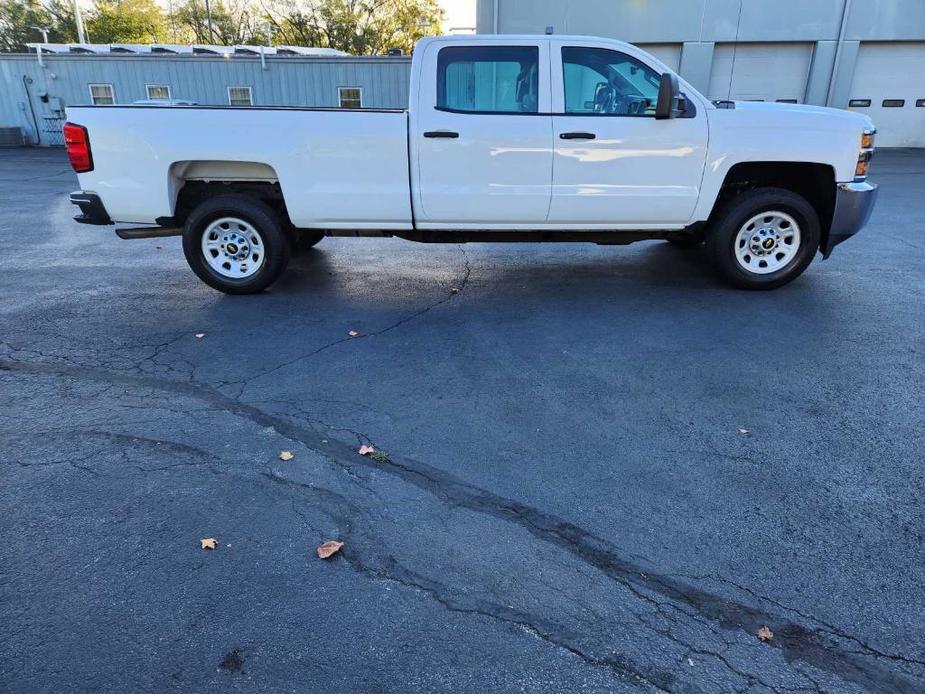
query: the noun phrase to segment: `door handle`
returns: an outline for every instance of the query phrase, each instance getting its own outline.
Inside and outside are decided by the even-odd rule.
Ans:
[[[593,140],[597,137],[594,133],[582,132],[567,132],[559,135],[560,139],[567,140]]]
[[[440,138],[455,139],[459,137],[459,133],[457,132],[440,130],[441,131],[427,131],[422,134],[426,138]]]

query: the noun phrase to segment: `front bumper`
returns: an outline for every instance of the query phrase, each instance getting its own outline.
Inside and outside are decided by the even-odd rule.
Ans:
[[[79,207],[81,214],[74,217],[75,221],[85,224],[98,225],[110,225],[114,223],[111,219],[102,202],[97,194],[83,191],[78,191],[70,194],[70,202]]]
[[[838,183],[831,228],[820,249],[824,258],[828,258],[834,247],[851,237],[863,228],[868,222],[878,195],[878,185],[866,182]]]

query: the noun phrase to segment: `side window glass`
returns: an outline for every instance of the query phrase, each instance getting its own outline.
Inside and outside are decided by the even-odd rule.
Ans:
[[[658,98],[660,74],[631,56],[615,51],[597,48],[565,47],[562,51],[563,72],[565,95],[565,109],[567,113],[638,116],[654,116]]]
[[[461,46],[442,48],[438,54],[437,75],[437,107],[460,112],[538,113],[538,48],[534,46]]]

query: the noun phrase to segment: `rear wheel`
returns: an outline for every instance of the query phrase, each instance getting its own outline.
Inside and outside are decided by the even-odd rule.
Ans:
[[[820,223],[814,208],[805,198],[791,191],[775,188],[760,188],[743,193],[728,201],[716,214],[714,225],[706,238],[707,250],[719,272],[735,286],[750,289],[770,289],[784,285],[799,276],[810,264],[819,246],[820,236]]]
[[[290,257],[290,240],[282,229],[279,218],[272,208],[258,200],[244,195],[222,195],[207,200],[194,209],[187,219],[183,239],[184,254],[191,268],[201,280],[217,290],[231,294],[246,294],[260,292],[274,282],[284,270]]]

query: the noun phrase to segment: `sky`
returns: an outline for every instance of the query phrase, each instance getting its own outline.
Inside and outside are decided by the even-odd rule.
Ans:
[[[439,4],[443,7],[446,12],[447,18],[443,26],[444,32],[448,32],[454,28],[467,28],[474,29],[476,25],[476,0],[439,0]]]

